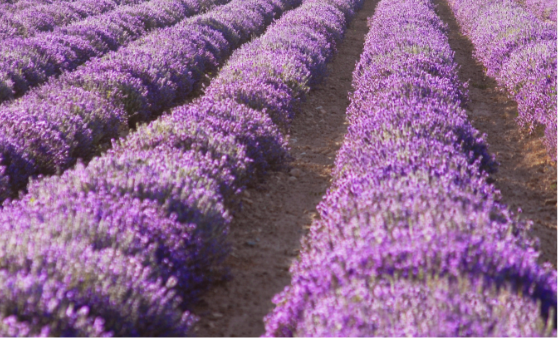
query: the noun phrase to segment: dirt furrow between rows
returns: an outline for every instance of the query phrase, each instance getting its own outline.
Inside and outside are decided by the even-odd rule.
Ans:
[[[231,270],[232,279],[215,286],[206,294],[193,311],[201,318],[194,331],[197,336],[258,336],[264,333],[263,317],[273,308],[272,297],[290,283],[289,268],[292,260],[297,257],[301,238],[317,215],[316,207],[329,186],[335,156],[342,142],[347,126],[345,115],[354,67],[362,51],[367,27],[367,18],[373,14],[377,0],[368,0],[350,24],[343,41],[338,46],[338,54],[328,66],[328,75],[321,84],[312,90],[307,99],[299,108],[292,124],[289,143],[293,160],[288,171],[271,173],[259,188],[247,189],[243,197],[243,209],[236,214],[232,223],[229,236],[233,249],[226,262]]]
[[[495,80],[485,75],[482,64],[474,59],[473,54],[474,47],[468,38],[461,34],[454,16],[445,0],[433,0],[437,5],[437,11],[443,21],[449,25],[449,43],[455,54],[455,59],[461,65],[460,76],[462,81],[469,81],[469,93],[470,99],[468,114],[473,126],[486,135],[490,149],[500,164],[497,173],[491,176],[502,195],[502,201],[514,211],[521,209],[520,217],[534,222],[534,235],[539,237],[541,246],[541,263],[550,261],[556,269],[557,251],[557,210],[556,206],[557,196],[557,176],[556,163],[551,162],[541,141],[542,131],[530,135],[521,131],[515,120],[517,116],[517,102],[509,99],[505,93],[499,89]]]

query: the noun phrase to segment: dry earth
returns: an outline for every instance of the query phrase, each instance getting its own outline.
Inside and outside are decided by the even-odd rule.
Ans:
[[[273,308],[272,297],[290,283],[289,265],[297,257],[300,240],[317,213],[315,208],[328,188],[335,155],[341,144],[347,125],[344,113],[348,103],[347,93],[351,90],[352,72],[362,50],[367,28],[366,19],[372,15],[378,0],[368,0],[350,25],[344,41],[338,46],[338,54],[328,67],[329,75],[320,86],[312,90],[306,102],[302,104],[292,125],[289,142],[294,160],[288,172],[272,172],[261,187],[248,190],[243,197],[243,207],[231,224],[230,235],[233,250],[226,263],[230,268],[233,278],[212,287],[192,311],[201,317],[193,332],[199,336],[259,336],[264,332],[263,317]],[[523,209],[521,217],[534,220],[535,234],[541,238],[542,252],[541,261],[550,261],[556,268],[556,165],[550,161],[538,137],[523,135],[514,120],[518,105],[498,90],[494,80],[483,75],[483,67],[472,58],[472,45],[468,39],[460,34],[454,18],[444,0],[434,0],[438,5],[438,12],[450,28],[450,44],[456,53],[456,60],[461,65],[460,78],[470,83],[469,117],[476,128],[487,134],[490,148],[501,164],[498,173],[493,175],[496,187],[502,191],[502,200],[514,210]]]

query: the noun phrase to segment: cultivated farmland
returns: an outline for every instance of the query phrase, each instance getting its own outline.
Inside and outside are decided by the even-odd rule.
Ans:
[[[553,1],[489,0],[150,0],[141,1],[15,0],[0,2],[0,148],[0,335],[6,336],[404,336],[556,336],[556,5]]]

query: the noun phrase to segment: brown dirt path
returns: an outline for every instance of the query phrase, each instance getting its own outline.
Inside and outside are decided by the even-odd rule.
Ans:
[[[366,18],[372,15],[378,0],[368,0],[352,21],[334,59],[328,66],[328,77],[308,95],[307,101],[301,105],[293,122],[289,142],[294,160],[289,171],[271,173],[259,189],[249,189],[243,198],[243,209],[235,217],[231,225],[230,235],[233,251],[225,263],[230,267],[233,279],[210,289],[193,311],[201,318],[193,332],[199,336],[258,336],[264,333],[263,317],[273,308],[272,297],[290,283],[289,268],[293,259],[297,256],[301,238],[311,223],[312,219],[318,215],[315,208],[328,187],[336,153],[340,146],[346,131],[345,111],[348,104],[348,93],[351,89],[352,73],[363,48],[365,35],[368,31]]]
[[[513,210],[522,209],[521,218],[534,221],[534,233],[541,241],[541,262],[550,261],[556,269],[557,253],[557,210],[556,206],[557,194],[556,180],[557,176],[556,163],[552,162],[540,140],[540,135],[528,135],[522,132],[515,121],[517,114],[517,103],[509,99],[506,94],[499,90],[495,79],[485,76],[482,64],[472,57],[473,46],[469,39],[461,34],[457,22],[445,0],[433,0],[437,5],[437,13],[449,26],[449,43],[455,54],[455,59],[461,65],[460,74],[461,81],[469,81],[469,90],[470,102],[468,108],[469,118],[475,128],[486,134],[490,150],[501,164],[498,173],[491,176],[502,195],[502,201]]]

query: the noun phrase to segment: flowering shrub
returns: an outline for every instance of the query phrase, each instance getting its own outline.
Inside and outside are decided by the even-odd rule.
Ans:
[[[557,109],[556,105],[557,95],[557,44],[556,25],[548,22],[544,22],[511,0],[492,0],[488,1],[470,0],[448,0],[449,3],[464,34],[470,38],[475,48],[475,56],[485,65],[487,75],[495,77],[499,85],[506,88],[509,94],[518,104],[518,123],[532,132],[538,126],[544,126],[545,132],[544,144],[550,157],[556,162],[557,142]]]
[[[192,18],[172,27],[155,31],[127,46],[100,58],[94,59],[73,72],[66,73],[9,105],[0,108],[0,131],[4,136],[0,144],[0,166],[5,166],[4,175],[8,175],[8,187],[0,198],[15,197],[19,189],[24,189],[29,178],[40,174],[49,175],[66,169],[75,164],[77,159],[88,160],[97,155],[111,139],[123,136],[138,122],[145,122],[184,99],[208,72],[216,69],[233,50],[256,34],[261,33],[280,12],[297,1],[252,0],[245,2],[233,2]]]
[[[220,74],[206,90],[206,95],[192,104],[178,108],[152,123],[142,125],[103,155],[92,159],[87,166],[80,164],[60,175],[34,181],[29,185],[29,193],[20,200],[6,203],[0,214],[0,330],[3,335],[108,335],[131,336],[185,335],[195,318],[186,310],[203,289],[224,273],[221,263],[228,251],[226,240],[231,208],[244,185],[260,177],[266,170],[282,166],[286,158],[286,145],[274,118],[287,123],[293,115],[291,108],[323,74],[325,63],[333,56],[335,43],[342,38],[347,21],[361,2],[356,0],[309,0],[297,9],[289,11],[273,24],[263,36],[247,44],[232,55]],[[240,43],[248,37],[240,31],[242,7],[246,16],[255,8],[279,14],[301,4],[296,1],[245,1],[232,2],[222,17],[238,20],[226,26],[213,15],[195,19],[198,24],[221,28]],[[262,106],[262,98],[270,98],[270,105]],[[12,163],[27,163],[22,159],[12,157]],[[255,85],[263,79],[267,81],[259,88]],[[284,69],[278,64],[288,59]],[[263,16],[268,23],[273,17]]]
[[[0,50],[0,102],[21,96],[34,87],[45,82],[50,78],[65,72],[74,70],[91,58],[98,57],[123,46],[157,28],[172,26],[185,18],[199,13],[208,8],[224,2],[223,0],[154,0],[134,5],[120,6],[116,9],[101,15],[96,15],[63,27],[57,27],[54,31],[37,34],[29,37],[21,37],[11,34],[3,40]],[[97,0],[88,5],[94,4],[93,10],[99,5]],[[35,19],[42,16],[31,12]],[[84,3],[88,1],[79,1],[75,3]],[[64,6],[69,4],[58,4]]]
[[[547,0],[520,0],[519,3],[526,7],[529,11],[538,17],[544,20],[547,20],[556,24],[557,20],[557,5],[555,1]]]
[[[57,27],[67,25],[73,22],[79,21],[89,17],[99,15],[116,9],[120,6],[139,4],[146,0],[119,0],[89,1],[57,1],[49,3],[33,2],[29,2],[3,3],[0,7],[0,39],[4,39],[19,36],[28,37],[40,32],[53,30]]]
[[[336,160],[332,186],[318,207],[320,218],[313,223],[307,236],[303,239],[299,259],[291,266],[292,282],[272,300],[278,306],[265,318],[266,336],[523,336],[556,335],[556,272],[550,265],[538,266],[537,242],[528,236],[529,225],[519,221],[497,200],[499,192],[486,182],[487,172],[494,170],[494,162],[488,153],[484,139],[469,123],[462,105],[466,96],[457,75],[457,67],[446,37],[446,27],[436,15],[432,3],[426,0],[382,0],[369,22],[370,29],[361,58],[353,75],[354,92],[347,112],[350,126]]]

